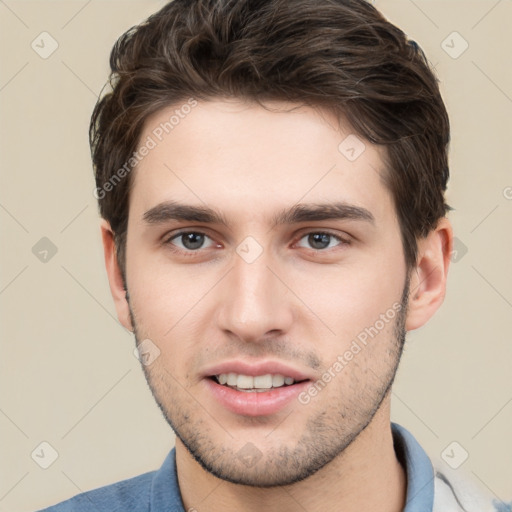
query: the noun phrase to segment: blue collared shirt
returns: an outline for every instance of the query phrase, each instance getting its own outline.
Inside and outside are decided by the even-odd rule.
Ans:
[[[47,508],[41,512],[185,512],[179,489],[176,467],[175,449],[173,447],[159,470],[151,472],[107,486],[80,494],[57,505]],[[434,512],[435,474],[431,460],[410,432],[396,423],[391,423],[395,452],[406,473],[407,479],[406,505],[403,512]],[[448,510],[465,510],[451,508]]]

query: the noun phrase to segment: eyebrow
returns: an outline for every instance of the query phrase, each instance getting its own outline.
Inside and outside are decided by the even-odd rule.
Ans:
[[[273,226],[291,224],[312,221],[337,220],[355,220],[368,222],[374,225],[375,219],[372,213],[365,208],[343,202],[330,202],[328,203],[317,203],[297,204],[288,209],[284,209],[272,217]],[[165,201],[153,207],[144,213],[143,220],[149,224],[161,224],[173,220],[211,224],[218,224],[229,227],[229,223],[223,214],[217,210],[206,206],[198,206],[185,204],[174,201]]]

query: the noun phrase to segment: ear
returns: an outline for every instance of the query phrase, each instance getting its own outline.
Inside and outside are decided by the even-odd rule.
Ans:
[[[104,252],[105,264],[112,296],[114,300],[118,318],[122,325],[127,329],[133,333],[133,329],[128,302],[126,298],[127,291],[125,290],[121,272],[118,263],[114,239],[114,234],[107,220],[101,219],[101,233]]]
[[[435,229],[426,236],[418,241],[418,254],[416,267],[412,270],[411,275],[408,311],[406,323],[406,330],[414,330],[423,325],[433,316],[444,300],[446,289],[447,276],[453,245],[453,231],[450,223],[447,218],[442,218]]]

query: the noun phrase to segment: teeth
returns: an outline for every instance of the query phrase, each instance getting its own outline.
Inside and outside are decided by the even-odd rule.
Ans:
[[[239,388],[244,389],[250,389],[255,387],[254,382],[254,378],[250,376],[238,375],[237,380],[236,386]]]
[[[275,387],[280,387],[284,385],[285,381],[285,377],[281,375],[273,375],[272,378],[272,386]]]
[[[269,389],[272,388],[273,384],[273,379],[272,375],[269,374],[261,376],[257,376],[253,378],[253,384],[255,388],[265,389]]]
[[[245,375],[233,373],[224,373],[216,376],[218,382],[223,385],[228,385],[228,386],[246,390],[253,389],[262,389],[262,390],[281,387],[285,385],[292,385],[295,381],[293,378],[284,376],[279,374],[274,375],[268,374],[253,377]]]

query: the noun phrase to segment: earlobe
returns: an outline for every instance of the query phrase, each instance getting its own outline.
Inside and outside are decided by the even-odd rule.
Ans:
[[[109,224],[106,220],[102,219],[100,227],[104,252],[105,264],[107,275],[112,296],[114,300],[118,318],[122,325],[128,330],[133,332],[133,328],[131,320],[129,305],[127,299],[127,292],[125,289],[121,271],[118,263],[114,238],[114,234]]]
[[[453,231],[450,223],[447,218],[442,218],[435,229],[430,232],[426,237],[418,241],[418,253],[417,264],[411,273],[409,300],[406,326],[406,330],[414,330],[425,324],[434,314],[443,302],[445,296],[447,276],[453,244]]]

